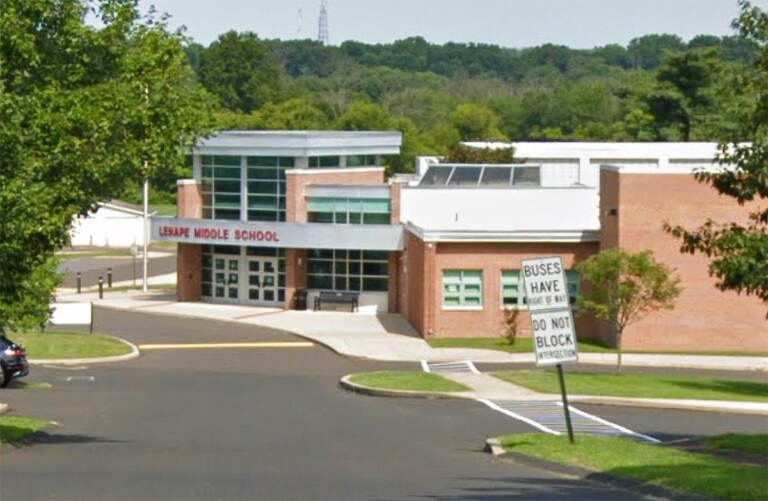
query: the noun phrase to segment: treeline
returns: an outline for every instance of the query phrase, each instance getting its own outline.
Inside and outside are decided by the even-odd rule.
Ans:
[[[309,40],[260,40],[255,33],[226,32],[207,47],[192,43],[187,48],[190,61],[202,84],[219,99],[218,127],[245,129],[400,129],[404,134],[403,154],[387,160],[392,171],[411,171],[415,154],[446,154],[459,140],[600,140],[631,141],[714,140],[723,127],[734,129],[738,121],[733,118],[740,105],[750,100],[751,96],[733,94],[729,81],[745,72],[756,58],[757,46],[737,36],[700,35],[686,42],[676,35],[653,34],[633,39],[626,47],[614,44],[583,51],[550,44],[522,50],[482,44],[431,44],[418,37],[377,45],[348,41],[335,48]]]

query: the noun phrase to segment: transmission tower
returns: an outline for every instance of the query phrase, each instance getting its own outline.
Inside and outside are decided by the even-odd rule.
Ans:
[[[320,11],[318,25],[318,41],[325,45],[329,45],[328,18],[327,10],[326,8],[327,4],[327,0],[321,0],[320,5]]]

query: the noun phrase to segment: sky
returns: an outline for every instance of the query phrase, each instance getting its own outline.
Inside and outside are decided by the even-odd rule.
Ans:
[[[327,0],[329,36],[331,45],[338,45],[347,39],[369,43],[388,43],[411,36],[421,36],[431,43],[462,42],[486,43],[515,48],[528,47],[549,43],[560,44],[575,48],[590,48],[611,43],[627,44],[632,38],[651,33],[666,33],[677,34],[686,41],[698,34],[728,35],[733,33],[730,23],[739,10],[736,0]],[[170,27],[175,28],[185,25],[188,34],[197,42],[207,46],[221,34],[230,30],[255,32],[262,38],[294,39],[299,38],[317,38],[320,0],[139,0],[140,7],[144,12],[153,4],[159,12],[171,14]],[[768,0],[753,0],[752,4],[768,11]]]

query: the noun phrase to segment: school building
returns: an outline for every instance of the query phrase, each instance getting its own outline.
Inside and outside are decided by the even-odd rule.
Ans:
[[[512,165],[471,165],[442,163],[437,158],[419,157],[416,174],[386,177],[382,156],[400,153],[400,132],[286,131],[226,131],[201,142],[194,150],[194,179],[179,180],[178,217],[152,219],[152,239],[178,242],[178,295],[180,301],[204,301],[295,308],[297,292],[307,291],[309,306],[320,291],[357,291],[361,311],[400,313],[425,337],[483,337],[503,334],[509,309],[522,309],[519,322],[523,335],[531,333],[519,271],[522,258],[559,255],[565,259],[570,297],[575,301],[583,285],[574,265],[602,249],[619,246],[631,251],[652,249],[657,259],[673,267],[682,280],[683,291],[674,310],[653,313],[624,332],[626,348],[768,350],[768,327],[764,306],[758,299],[717,290],[707,272],[707,257],[680,254],[678,242],[661,228],[664,221],[692,228],[709,219],[746,222],[746,209],[692,178],[693,169],[714,167],[715,143],[513,143],[518,162]],[[606,325],[588,318],[576,320],[579,337],[607,337]],[[509,147],[498,143],[466,143],[474,147]]]

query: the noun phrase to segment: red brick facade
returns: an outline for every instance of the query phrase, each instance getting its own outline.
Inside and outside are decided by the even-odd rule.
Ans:
[[[624,336],[624,346],[628,348],[727,350],[768,350],[768,322],[765,318],[766,306],[755,297],[720,291],[715,285],[716,280],[708,275],[709,258],[700,254],[680,254],[680,242],[663,230],[662,223],[679,224],[692,230],[710,218],[720,222],[746,222],[748,209],[737,204],[732,198],[720,195],[711,187],[697,182],[691,174],[642,174],[620,173],[604,168],[601,172],[601,204],[602,248],[619,247],[635,252],[647,249],[653,250],[656,259],[672,267],[680,278],[683,289],[674,310],[653,313],[639,322],[628,327]]]
[[[202,271],[202,246],[198,244],[185,244],[179,243],[177,247],[177,297],[179,301],[199,301],[201,297]],[[202,200],[199,183],[193,180],[178,180],[177,186],[178,192],[177,204],[178,216],[184,218],[202,218]]]

